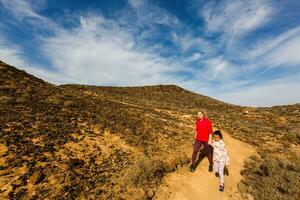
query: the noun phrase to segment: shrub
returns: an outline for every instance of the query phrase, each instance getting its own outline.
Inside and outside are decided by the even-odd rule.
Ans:
[[[19,97],[16,99],[16,103],[21,103],[19,104],[27,102],[27,99],[22,97]]]
[[[5,96],[0,96],[0,103],[2,103],[3,104],[12,102],[14,99],[13,97]]]
[[[296,132],[298,131],[291,131],[286,133],[285,133],[282,139],[291,143],[298,144],[300,144],[300,131]]]
[[[247,127],[242,125],[242,126],[239,127],[239,131],[246,133],[250,133],[253,131],[251,129]]]
[[[138,187],[149,186],[151,182],[154,183],[159,179],[161,179],[163,175],[163,171],[164,167],[162,162],[161,161],[151,160],[150,158],[146,157],[141,157],[129,171],[128,174],[128,178],[134,185]]]
[[[68,107],[71,106],[75,106],[76,104],[76,102],[74,101],[66,100],[68,101],[64,101],[63,105]]]
[[[300,178],[300,168],[299,163],[296,163],[284,158],[279,158],[269,155],[265,155],[263,160],[252,160],[252,162],[248,162],[246,166],[246,170],[241,171],[245,178],[244,183],[247,189],[247,191],[253,195],[255,199],[264,200],[272,200],[279,199],[286,200],[299,199],[300,193],[299,186],[300,188],[299,176]],[[245,190],[242,186],[241,188]],[[240,192],[246,192],[242,191]]]

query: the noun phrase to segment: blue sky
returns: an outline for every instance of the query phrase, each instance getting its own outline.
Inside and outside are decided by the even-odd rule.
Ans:
[[[249,1],[237,0],[214,1],[190,0],[148,0],[64,0],[0,0],[0,60],[15,66],[47,81],[57,84],[74,83],[100,85],[127,86],[136,86],[162,84],[175,84],[192,91],[234,104],[252,106],[270,106],[274,105],[300,103],[300,0],[253,0]]]

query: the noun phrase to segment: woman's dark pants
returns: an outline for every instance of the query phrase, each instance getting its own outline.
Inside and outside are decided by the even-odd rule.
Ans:
[[[193,166],[195,165],[197,157],[197,155],[203,143],[207,156],[207,157],[209,161],[209,165],[211,166],[213,165],[212,154],[211,148],[208,143],[209,142],[198,141],[200,140],[195,140],[193,152],[192,157],[192,162]]]

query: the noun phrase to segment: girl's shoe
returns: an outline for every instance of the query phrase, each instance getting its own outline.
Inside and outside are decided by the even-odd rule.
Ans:
[[[219,191],[222,192],[224,191],[224,184],[220,184],[219,187]]]
[[[219,173],[217,172],[215,172],[215,176],[218,177],[219,177]]]

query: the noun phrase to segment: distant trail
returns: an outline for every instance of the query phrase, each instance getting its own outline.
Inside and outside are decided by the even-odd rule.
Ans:
[[[194,173],[189,172],[188,166],[183,167],[179,168],[177,172],[171,173],[164,178],[163,183],[157,191],[154,200],[197,200],[201,199],[208,200],[231,199],[242,199],[237,192],[237,185],[241,178],[240,171],[243,169],[244,159],[248,157],[253,154],[257,153],[255,149],[251,145],[242,142],[231,137],[229,134],[223,133],[225,142],[229,153],[231,165],[229,171],[230,175],[225,177],[225,192],[218,192],[219,179],[215,177],[214,172],[208,172],[208,161],[206,157],[200,163]],[[189,152],[192,153],[192,146],[190,146]]]

